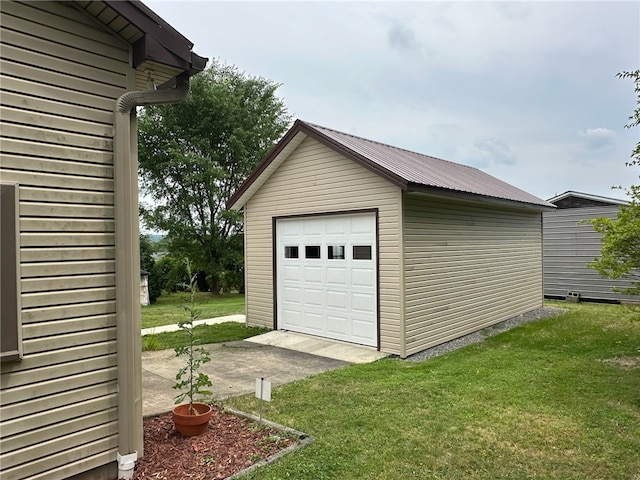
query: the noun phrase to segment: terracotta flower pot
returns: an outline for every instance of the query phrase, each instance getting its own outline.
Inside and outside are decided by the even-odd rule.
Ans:
[[[207,404],[194,402],[193,407],[197,412],[197,414],[193,414],[189,412],[189,404],[182,404],[173,408],[172,413],[172,419],[177,431],[186,436],[195,436],[204,433],[206,430],[213,411],[211,406]]]

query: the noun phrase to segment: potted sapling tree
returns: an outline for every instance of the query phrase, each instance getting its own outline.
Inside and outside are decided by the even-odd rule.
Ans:
[[[172,387],[182,392],[175,397],[177,406],[172,409],[172,417],[176,430],[186,436],[192,436],[199,435],[205,432],[213,411],[211,405],[206,402],[213,393],[205,388],[213,385],[207,374],[200,371],[201,365],[211,361],[209,352],[203,347],[198,345],[198,340],[194,333],[194,323],[199,317],[201,312],[195,307],[195,295],[197,288],[196,275],[192,273],[191,262],[187,259],[185,263],[190,284],[186,285],[190,294],[188,304],[183,307],[188,314],[188,319],[178,323],[179,328],[187,334],[187,345],[175,349],[176,357],[185,357],[186,361],[184,366],[176,373],[176,384]]]

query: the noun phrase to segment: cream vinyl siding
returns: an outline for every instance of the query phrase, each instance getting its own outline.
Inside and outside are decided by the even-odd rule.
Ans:
[[[502,209],[411,194],[404,197],[405,302],[407,356],[427,348],[453,339],[542,306],[542,258],[541,213]]]
[[[3,363],[1,374],[2,404],[0,408],[2,423],[0,443],[0,470],[2,479],[63,479],[115,461],[117,447],[117,409],[113,181],[113,104],[132,82],[133,75],[128,66],[130,49],[69,3],[2,1],[1,74],[2,103],[0,112],[2,137],[1,174],[3,181],[18,182],[20,203],[21,289],[24,359],[19,362]]]
[[[401,190],[387,181],[307,136],[251,198],[245,206],[245,229],[246,311],[249,324],[273,328],[274,269],[273,260],[273,218],[283,216],[344,212],[378,208],[380,346],[381,350],[393,354],[400,354],[402,342],[401,266],[400,237],[402,216],[401,211]]]

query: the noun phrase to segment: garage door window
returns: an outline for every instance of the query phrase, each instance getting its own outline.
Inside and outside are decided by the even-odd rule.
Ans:
[[[321,250],[319,245],[309,245],[305,246],[305,258],[308,259],[320,259],[321,257]]]
[[[353,260],[372,260],[372,247],[369,245],[353,245]]]
[[[298,259],[299,257],[299,250],[298,246],[285,246],[285,258],[290,259]]]
[[[328,259],[339,260],[344,260],[345,258],[345,249],[344,245],[329,245],[327,248],[327,253],[328,251],[327,257]]]

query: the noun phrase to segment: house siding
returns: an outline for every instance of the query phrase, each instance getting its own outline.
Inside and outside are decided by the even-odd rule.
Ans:
[[[439,199],[425,195],[409,194],[404,197],[404,252],[407,356],[448,341],[542,306],[542,256],[541,213],[510,210]]]
[[[402,222],[400,189],[380,177],[307,136],[245,205],[245,232],[246,310],[248,324],[272,328],[274,323],[274,311],[273,218],[283,216],[333,213],[371,209],[378,209],[380,347],[382,351],[394,354],[402,354],[401,252],[398,248]]]
[[[54,2],[2,2],[1,7],[2,148],[0,172],[3,180],[19,183],[19,216],[21,261],[21,290],[24,360],[2,364],[0,380],[2,389],[0,455],[0,470],[3,480],[30,478],[63,479],[114,462],[117,449],[117,410],[113,153],[113,108],[115,99],[127,89],[133,75],[129,68],[129,48],[70,4]]]
[[[612,301],[637,300],[634,296],[620,294],[612,291],[612,287],[632,287],[632,281],[625,279],[614,280],[602,277],[594,270],[588,267],[587,263],[592,261],[600,255],[601,247],[601,235],[588,223],[580,223],[586,220],[601,217],[615,219],[619,209],[619,205],[573,208],[564,208],[543,214],[544,249],[544,295],[551,297],[566,297],[569,292],[578,292],[581,298]]]

